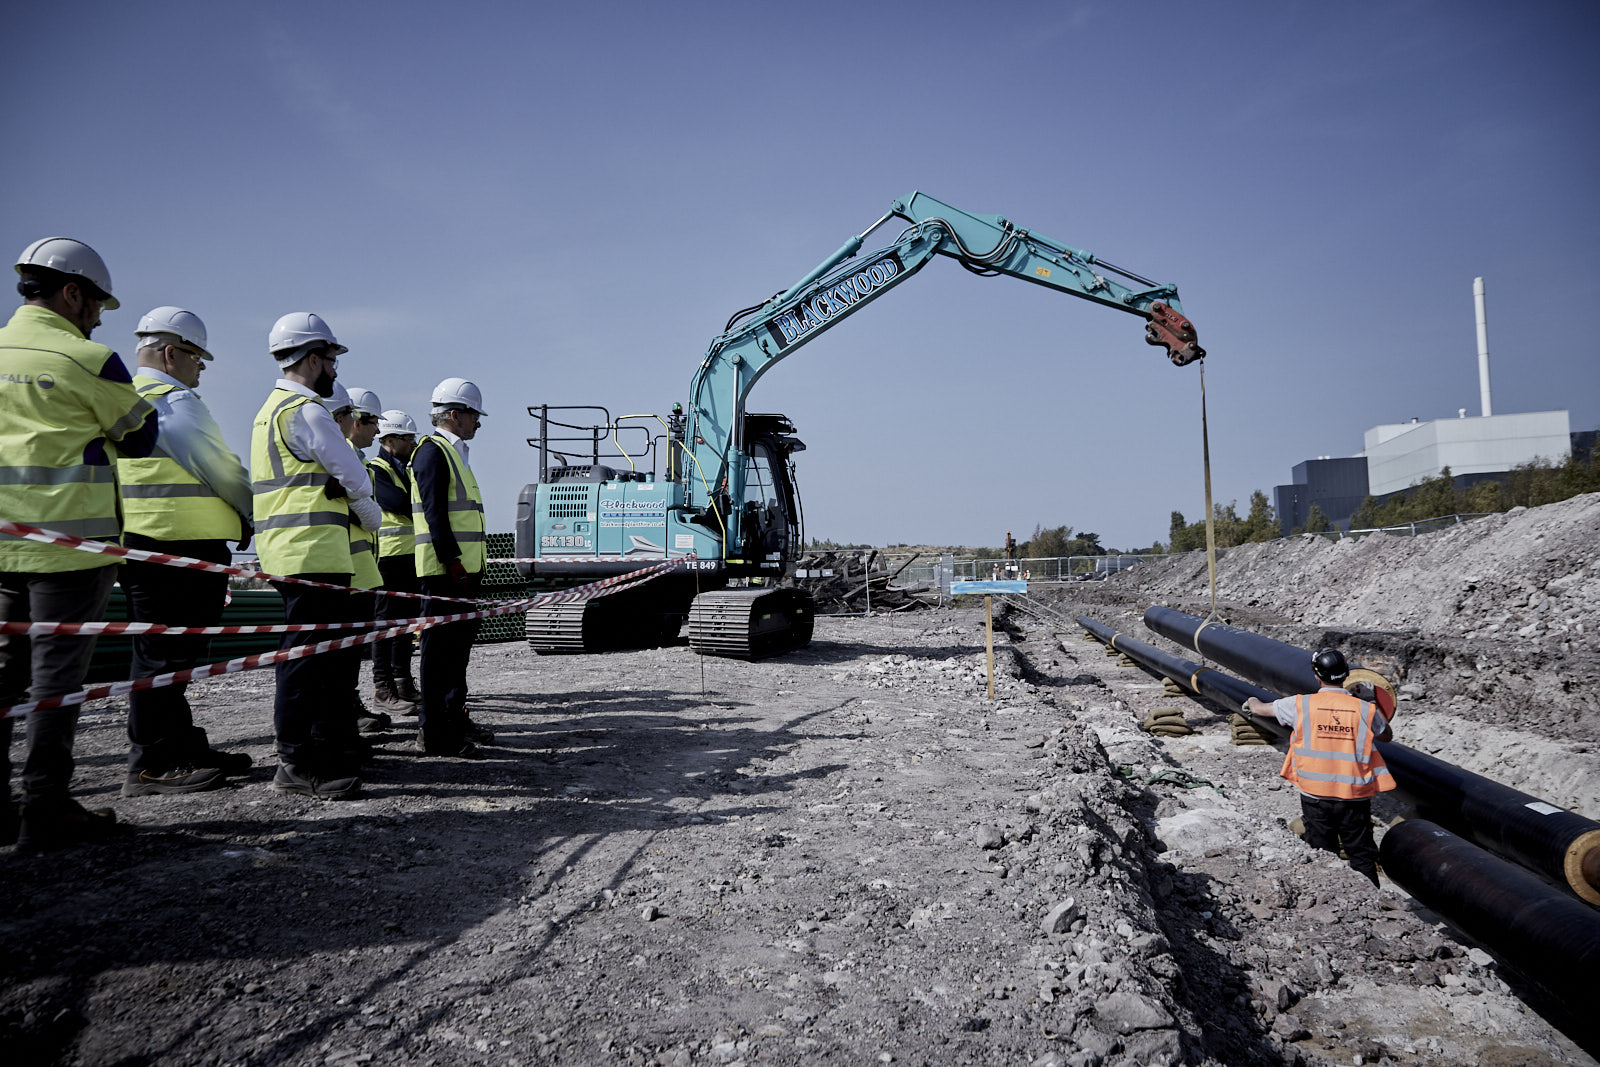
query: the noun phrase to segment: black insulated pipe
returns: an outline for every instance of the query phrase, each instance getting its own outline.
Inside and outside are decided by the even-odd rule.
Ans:
[[[1239,711],[1244,701],[1251,697],[1269,702],[1277,698],[1277,694],[1166,652],[1130,637],[1086,615],[1077,617],[1077,622],[1094,637],[1149,669],[1202,696],[1233,711]],[[1250,716],[1250,720],[1261,729],[1281,737],[1288,737],[1290,731],[1275,720]]]
[[[1543,874],[1591,904],[1600,905],[1600,823],[1393,741],[1376,744],[1398,786],[1416,800],[1423,813],[1452,827],[1483,846]],[[1311,651],[1168,608],[1152,607],[1145,614],[1146,626],[1178,643],[1199,648],[1205,656],[1285,694],[1315,691],[1321,684],[1310,670]]]
[[[1317,692],[1322,683],[1316,678],[1311,665],[1311,652],[1246,631],[1165,607],[1153,606],[1145,612],[1144,621],[1147,628],[1216,662],[1222,666],[1245,676],[1274,692],[1285,695]]]
[[[1485,946],[1503,962],[1538,985],[1582,1023],[1592,1024],[1596,1003],[1600,1003],[1600,914],[1554,889],[1526,871],[1425,820],[1406,820],[1387,830],[1378,851],[1384,872],[1407,892]]]

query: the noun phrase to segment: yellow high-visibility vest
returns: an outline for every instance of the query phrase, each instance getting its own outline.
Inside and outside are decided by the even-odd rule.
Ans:
[[[418,442],[418,450],[430,444],[439,449],[446,460],[449,472],[447,506],[450,528],[460,550],[460,562],[469,574],[482,574],[486,565],[485,521],[481,494],[474,476],[447,439],[437,434],[428,434]],[[410,485],[415,536],[415,559],[419,577],[445,574],[447,569],[432,546],[433,536],[427,525],[416,476],[414,472]]]
[[[351,586],[362,589],[375,589],[382,586],[383,581],[374,549],[374,537],[351,516],[349,527],[349,539],[353,570]],[[351,442],[351,450],[360,456],[359,449]],[[370,484],[371,475],[369,470],[368,475]]]
[[[353,573],[348,528],[351,522],[345,499],[328,499],[325,489],[335,479],[318,461],[298,457],[288,445],[288,426],[291,416],[301,405],[315,402],[308,396],[275,387],[253,422],[251,467],[256,548],[264,571],[277,574],[316,573]]]
[[[378,555],[380,560],[393,557],[414,555],[415,539],[412,512],[408,510],[403,513],[383,511],[378,537]],[[378,479],[384,479],[397,489],[401,489],[392,467],[380,458],[375,458],[366,464],[375,484]],[[408,485],[404,491],[409,491]]]
[[[150,457],[134,459],[118,457],[116,469],[122,503],[125,532],[163,540],[191,540],[214,539],[236,541],[243,535],[240,515],[208,485],[189,472],[158,445]],[[152,402],[177,390],[179,386],[138,374],[132,379],[139,395]]]
[[[120,539],[117,490],[109,447],[142,427],[153,408],[138,395],[125,371],[103,377],[111,360],[121,361],[112,349],[86,339],[78,328],[55,312],[39,305],[22,305],[0,331],[0,518],[77,536],[115,542]],[[96,554],[0,535],[0,571],[31,573],[90,569],[120,562],[120,557]]]

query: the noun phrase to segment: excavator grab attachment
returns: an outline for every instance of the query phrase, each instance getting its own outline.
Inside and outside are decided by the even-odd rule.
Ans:
[[[1205,350],[1198,345],[1196,332],[1191,321],[1165,303],[1158,301],[1151,305],[1149,322],[1146,328],[1146,343],[1166,348],[1170,361],[1176,366],[1183,366],[1205,358]]]

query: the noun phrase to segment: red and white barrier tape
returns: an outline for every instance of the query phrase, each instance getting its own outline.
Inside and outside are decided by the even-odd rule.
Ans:
[[[272,666],[287,660],[354,647],[397,636],[413,628],[477,620],[550,605],[575,602],[612,594],[644,583],[677,566],[680,560],[670,560],[636,571],[560,591],[498,603],[493,607],[459,614],[401,620],[374,632],[310,644],[155,676],[86,689],[76,693],[0,708],[0,717],[19,717],[36,710],[48,710],[206,677]],[[337,629],[352,625],[376,625],[371,622],[352,624],[287,624],[282,626],[169,628],[160,631],[169,634],[207,632],[293,632],[321,629]],[[64,633],[75,627],[160,625],[125,623],[32,623],[28,624],[5,624],[6,632],[18,632],[10,626],[49,627],[45,632]],[[13,532],[5,528],[20,525],[0,522],[0,531]]]

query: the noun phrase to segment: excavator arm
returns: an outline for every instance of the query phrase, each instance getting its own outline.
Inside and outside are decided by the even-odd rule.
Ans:
[[[1163,347],[1178,367],[1205,358],[1192,325],[1182,313],[1175,286],[1159,284],[1108,263],[1089,252],[1017,226],[1000,215],[974,215],[917,192],[894,202],[889,212],[782,293],[736,314],[710,346],[691,383],[685,445],[691,457],[688,498],[705,506],[717,499],[739,501],[743,495],[745,401],[758,379],[778,361],[909,278],[937,255],[949,256],[979,275],[1008,275],[1145,318],[1147,343]],[[857,256],[869,235],[895,217],[909,223],[895,242],[863,256]],[[717,508],[727,519],[726,544],[737,544],[737,511]]]

